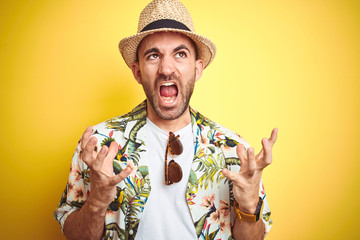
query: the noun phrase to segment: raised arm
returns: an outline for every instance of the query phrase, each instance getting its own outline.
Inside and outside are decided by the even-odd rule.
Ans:
[[[247,214],[254,214],[257,208],[259,201],[259,188],[263,169],[272,163],[272,149],[277,137],[277,131],[276,127],[272,132],[269,139],[266,138],[262,139],[262,150],[255,156],[253,148],[248,148],[246,153],[244,146],[240,143],[237,147],[237,154],[240,160],[241,165],[240,172],[236,173],[224,168],[223,174],[233,182],[233,191],[235,199],[238,204],[238,207],[241,212]],[[241,221],[237,218],[233,227],[232,234],[233,232],[233,238],[237,240],[243,239],[252,240],[264,238],[265,231],[265,227],[261,217],[258,221],[254,222]]]
[[[116,193],[116,185],[127,177],[135,168],[131,161],[128,162],[128,166],[118,174],[114,176],[113,169],[113,162],[118,150],[118,145],[116,142],[112,142],[109,147],[103,146],[97,154],[96,147],[97,139],[94,137],[90,137],[92,133],[92,128],[88,126],[81,139],[81,146],[80,159],[86,163],[90,170],[90,193],[87,199],[81,209],[75,211],[68,216],[65,222],[63,231],[67,239],[94,239],[98,240],[104,235],[105,215],[107,207],[115,197]]]

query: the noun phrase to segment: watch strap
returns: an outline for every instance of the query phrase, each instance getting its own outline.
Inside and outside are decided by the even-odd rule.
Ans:
[[[242,222],[240,221],[251,222],[255,222],[259,220],[263,209],[263,201],[261,197],[259,197],[259,201],[255,212],[254,214],[250,214],[244,213],[239,209],[239,205],[235,200],[234,202],[234,206],[236,215],[240,223]]]

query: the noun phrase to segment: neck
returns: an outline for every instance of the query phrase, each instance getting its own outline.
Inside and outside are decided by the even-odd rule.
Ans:
[[[187,109],[179,118],[172,120],[165,120],[159,117],[154,111],[148,100],[147,102],[147,116],[150,120],[152,122],[156,125],[161,129],[167,132],[171,131],[175,132],[183,128],[188,125],[191,121],[191,119],[189,107],[187,107]]]

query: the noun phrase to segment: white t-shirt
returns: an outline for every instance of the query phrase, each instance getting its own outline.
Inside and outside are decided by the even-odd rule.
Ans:
[[[178,156],[172,156],[168,154],[168,163],[173,159],[181,166],[183,174],[181,181],[170,185],[165,185],[165,153],[169,135],[168,133],[158,127],[147,118],[146,131],[146,150],[148,167],[151,186],[151,191],[143,212],[139,225],[135,240],[146,240],[150,239],[163,240],[185,240],[197,239],[195,228],[186,200],[186,190],[194,154],[193,136],[191,123],[182,129],[174,133],[175,136],[180,135],[180,140],[183,145],[183,153]]]

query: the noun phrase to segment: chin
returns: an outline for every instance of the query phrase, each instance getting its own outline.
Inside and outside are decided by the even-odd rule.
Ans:
[[[155,112],[159,118],[163,119],[164,120],[174,120],[180,118],[183,114],[185,110],[177,108],[172,108],[170,109],[163,110],[157,109],[156,108]]]
[[[161,106],[157,103],[154,104],[154,102],[150,100],[149,101],[150,103],[154,113],[160,118],[164,120],[174,120],[180,118],[188,108],[188,104],[176,104],[176,105],[171,107]]]

